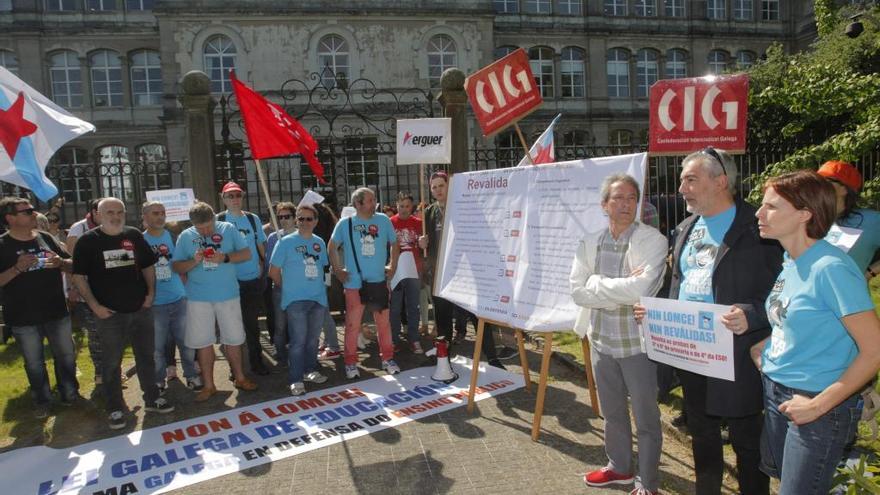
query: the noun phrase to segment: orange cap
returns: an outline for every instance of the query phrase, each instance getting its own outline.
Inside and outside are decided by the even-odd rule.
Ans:
[[[818,174],[828,179],[836,181],[857,192],[861,189],[862,183],[862,177],[858,170],[852,165],[842,161],[832,160],[824,163],[818,170]]]

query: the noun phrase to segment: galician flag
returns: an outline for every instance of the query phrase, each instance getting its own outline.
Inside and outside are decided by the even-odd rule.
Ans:
[[[0,66],[0,180],[29,189],[42,201],[47,201],[58,194],[58,189],[45,175],[46,166],[57,150],[71,140],[85,133],[95,131],[95,126],[75,117],[32,88],[6,69]]]
[[[535,165],[555,162],[554,131],[554,126],[561,117],[559,113],[551,122],[547,128],[540,136],[530,149],[530,154]],[[532,164],[529,160],[529,158],[524,156],[522,160],[519,162],[518,166],[524,166]]]

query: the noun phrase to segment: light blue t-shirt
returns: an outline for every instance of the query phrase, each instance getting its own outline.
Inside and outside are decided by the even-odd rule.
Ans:
[[[732,206],[726,210],[711,217],[701,216],[695,223],[688,237],[681,250],[679,263],[682,274],[682,281],[679,292],[678,300],[714,303],[714,296],[712,290],[712,276],[719,247],[733,222],[736,212],[736,207]]]
[[[858,353],[857,346],[841,321],[841,317],[870,310],[874,308],[865,279],[853,260],[842,251],[823,240],[819,240],[794,261],[786,254],[782,270],[765,304],[772,331],[771,336],[762,353],[762,370],[770,379],[785,386],[810,392],[820,392],[833,383],[846,371]]]
[[[848,251],[848,255],[856,262],[856,264],[864,273],[869,265],[878,249],[880,249],[880,215],[877,211],[865,209],[855,209],[847,218],[835,222],[840,226],[861,230],[861,234],[852,248]]]
[[[156,282],[154,305],[161,305],[173,303],[186,296],[185,288],[179,275],[172,270],[172,263],[175,247],[170,232],[163,230],[163,234],[158,237],[151,236],[147,231],[143,231],[144,238],[151,247],[157,258],[155,266]]]
[[[324,269],[329,264],[325,242],[321,238],[313,234],[307,240],[298,233],[294,233],[285,236],[276,244],[270,261],[271,265],[280,268],[282,272],[282,290],[281,307],[286,309],[290,303],[297,301],[314,301],[328,307],[327,293],[324,281]]]
[[[244,262],[234,264],[238,280],[244,281],[256,279],[260,276],[261,272],[260,259],[256,243],[265,244],[267,240],[258,217],[254,218],[254,224],[256,227],[256,239],[255,239],[253,227],[249,219],[244,215],[237,216],[228,211],[225,212],[225,221],[234,225],[243,236],[251,252],[251,258]]]
[[[193,301],[212,302],[221,302],[239,297],[239,288],[235,265],[231,263],[221,263],[217,264],[204,260],[187,273],[187,280],[185,286],[188,299]],[[174,253],[173,261],[184,261],[193,259],[197,250],[209,247],[227,254],[244,249],[247,244],[242,234],[231,223],[216,221],[214,228],[214,233],[208,236],[201,236],[195,227],[191,227],[180,233]]]
[[[387,216],[381,213],[376,213],[368,220],[364,220],[355,215],[339,222],[334,229],[331,239],[335,244],[343,247],[344,253],[344,264],[349,274],[349,278],[343,287],[347,289],[361,289],[361,278],[358,273],[349,234],[349,223],[353,221],[353,237],[361,270],[367,282],[380,282],[386,279],[384,269],[388,261],[390,253],[390,244],[398,241],[392,224]]]

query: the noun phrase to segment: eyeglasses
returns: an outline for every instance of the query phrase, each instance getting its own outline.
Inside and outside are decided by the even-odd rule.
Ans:
[[[315,220],[315,218],[313,217],[297,217],[297,220],[301,222],[310,222]]]
[[[49,223],[56,223],[60,222],[60,219],[55,217],[48,217],[47,219]]]
[[[12,214],[18,215],[20,214],[31,215],[36,211],[35,208],[31,207],[29,208],[18,210],[17,210]]]
[[[242,198],[242,194],[240,193],[233,193],[229,194],[225,194],[227,195],[223,196],[227,199],[235,199]]]
[[[705,148],[700,151],[700,153],[707,155],[715,159],[721,167],[722,170],[725,176],[727,176],[727,172],[723,162],[720,156],[714,148],[710,146]]]
[[[285,220],[292,219],[294,216],[291,214],[287,214],[283,215],[277,215],[277,218],[280,220]]]

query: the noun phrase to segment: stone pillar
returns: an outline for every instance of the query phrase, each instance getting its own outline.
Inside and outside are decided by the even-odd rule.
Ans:
[[[219,198],[216,188],[214,156],[214,126],[213,111],[215,104],[210,91],[210,80],[204,72],[193,70],[185,75],[182,82],[182,93],[179,98],[184,109],[184,115],[186,158],[185,173],[197,199],[209,203],[217,211]]]
[[[468,101],[467,95],[464,89],[465,74],[459,68],[449,68],[444,71],[441,77],[441,90],[438,100],[442,104],[444,117],[451,118],[452,142],[450,173],[455,173],[468,171],[469,152],[468,145],[468,123],[467,119]]]

